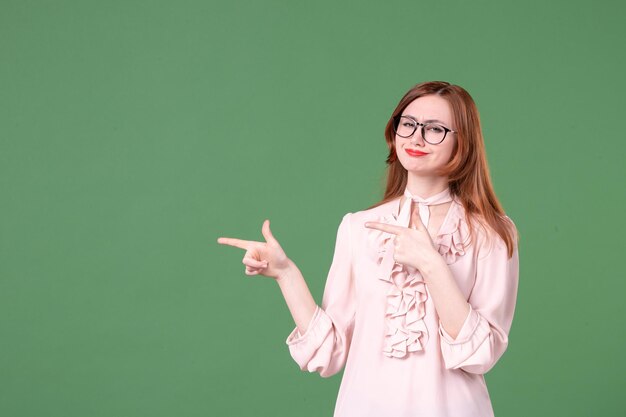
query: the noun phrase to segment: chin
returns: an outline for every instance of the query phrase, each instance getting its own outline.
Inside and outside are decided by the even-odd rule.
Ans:
[[[407,166],[409,167],[404,166],[408,173],[409,173],[421,176],[431,176],[435,175],[433,171],[433,169],[424,167],[422,166]]]

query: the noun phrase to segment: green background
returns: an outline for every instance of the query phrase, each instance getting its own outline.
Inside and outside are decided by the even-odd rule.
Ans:
[[[0,416],[332,416],[341,375],[325,379],[299,370],[284,341],[295,326],[277,285],[270,278],[245,276],[241,250],[215,243],[220,235],[261,241],[262,220],[271,219],[273,233],[302,271],[318,304],[321,298],[339,223],[344,213],[362,210],[381,199],[386,154],[382,128],[399,99],[410,86],[425,80],[445,80],[466,87],[479,106],[493,182],[502,204],[520,230],[520,287],[508,352],[486,377],[497,416],[622,416],[625,408],[625,275],[619,261],[624,255],[624,186],[625,6],[619,1],[391,1],[374,3],[331,1],[0,1]]]

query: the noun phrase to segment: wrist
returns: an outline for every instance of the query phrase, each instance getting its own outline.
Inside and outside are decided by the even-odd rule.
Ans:
[[[447,265],[442,256],[438,252],[433,250],[432,256],[429,256],[427,261],[421,266],[420,271],[425,281],[428,281],[434,277],[438,276],[441,272]]]
[[[280,284],[288,281],[291,280],[294,275],[295,270],[297,270],[297,266],[289,259],[287,263],[286,267],[280,270],[275,278],[276,282]]]

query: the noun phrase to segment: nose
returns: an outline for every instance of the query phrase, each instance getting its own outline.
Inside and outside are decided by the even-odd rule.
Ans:
[[[418,145],[423,147],[424,145],[425,147],[425,141],[423,137],[423,133],[422,129],[418,127],[415,131],[411,137],[410,142],[412,144]]]

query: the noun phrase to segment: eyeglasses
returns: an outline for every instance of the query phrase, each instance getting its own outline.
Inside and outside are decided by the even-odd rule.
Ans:
[[[419,126],[421,126],[421,134],[425,141],[434,145],[441,143],[445,138],[448,132],[455,133],[458,131],[454,131],[442,125],[434,123],[427,123],[423,124],[418,122],[411,117],[405,116],[395,116],[393,125],[394,131],[399,137],[408,138],[414,134]]]

